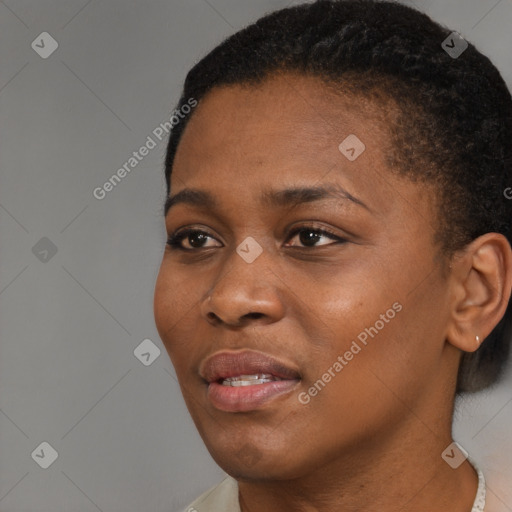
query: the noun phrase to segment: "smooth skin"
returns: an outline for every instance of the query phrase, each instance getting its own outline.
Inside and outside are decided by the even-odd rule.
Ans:
[[[457,370],[462,351],[477,350],[476,335],[483,341],[504,314],[512,286],[510,245],[502,235],[488,232],[449,259],[433,240],[438,224],[434,190],[420,182],[414,183],[392,171],[386,165],[393,104],[383,105],[348,94],[336,94],[316,78],[289,74],[274,75],[258,86],[226,86],[212,90],[195,109],[179,144],[171,179],[171,196],[187,188],[206,190],[218,203],[213,208],[180,202],[170,209],[165,219],[168,235],[189,226],[200,231],[181,240],[182,250],[166,247],[155,289],[154,308],[157,328],[174,366],[188,409],[211,455],[221,468],[238,480],[242,512],[307,511],[351,511],[470,512],[477,488],[477,475],[467,461],[454,471],[440,456],[452,440],[451,429]],[[299,371],[301,379],[295,389],[250,412],[226,412],[216,409],[207,398],[207,384],[199,375],[199,366],[207,357],[222,350],[237,351],[246,349],[261,351],[278,358]],[[374,325],[396,301],[403,307],[307,405],[298,399],[346,352],[364,329]],[[262,196],[268,190],[327,185],[341,186],[348,194],[285,205],[263,203]],[[337,147],[351,133],[365,143],[366,150],[354,161],[348,160]],[[264,252],[249,264],[235,250],[248,237],[254,237]],[[335,237],[316,232],[327,228]]]

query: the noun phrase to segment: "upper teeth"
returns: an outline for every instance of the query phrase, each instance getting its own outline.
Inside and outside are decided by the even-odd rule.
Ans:
[[[222,380],[222,385],[231,386],[247,386],[257,384],[261,384],[278,380],[282,380],[270,374],[256,374],[254,375],[243,375],[232,377],[227,378]]]

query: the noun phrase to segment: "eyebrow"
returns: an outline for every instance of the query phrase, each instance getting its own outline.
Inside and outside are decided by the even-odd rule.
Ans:
[[[351,194],[338,184],[330,184],[321,186],[288,188],[280,190],[269,189],[264,191],[261,197],[261,202],[262,206],[278,208],[279,207],[289,207],[300,204],[323,200],[334,199],[345,199],[350,201],[357,205],[366,209],[371,212],[370,208],[362,201]],[[186,188],[175,194],[168,197],[165,202],[164,209],[164,216],[166,216],[171,208],[179,204],[184,204],[213,210],[219,206],[219,202],[210,192],[200,189]]]

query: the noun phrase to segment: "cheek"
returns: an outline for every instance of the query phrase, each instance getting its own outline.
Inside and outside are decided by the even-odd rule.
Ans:
[[[154,294],[154,312],[155,322],[160,336],[164,342],[164,344],[170,327],[174,321],[175,311],[173,304],[175,303],[173,282],[170,278],[170,273],[165,271],[165,264],[162,262],[155,285]]]
[[[382,329],[380,315],[386,313],[397,299],[397,294],[392,293],[382,280],[374,279],[366,270],[361,268],[354,272],[348,272],[340,271],[336,276],[332,276],[328,283],[310,290],[307,303],[311,308],[308,315],[316,320],[315,326],[325,329],[325,339],[329,340],[330,348],[336,352],[343,351],[348,348],[352,340],[356,339],[358,335],[374,325],[378,321]],[[390,310],[388,317],[395,317],[396,311]],[[364,340],[364,334],[360,337]]]
[[[199,307],[200,297],[196,287],[187,279],[186,281],[164,261],[161,267],[155,284],[154,299],[154,313],[155,323],[160,336],[168,352],[171,357],[178,352],[180,347],[186,346],[187,335],[193,328],[194,321],[190,313]]]
[[[376,377],[380,365],[386,361],[391,348],[396,342],[396,336],[400,329],[403,306],[396,293],[380,279],[374,279],[362,271],[351,274],[341,272],[328,283],[310,291],[308,298],[308,310],[303,312],[301,323],[305,330],[309,345],[304,353],[308,361],[301,361],[305,370],[304,387],[320,417],[326,418],[327,423],[340,421],[337,411],[343,416],[350,409],[355,416],[373,411],[373,404],[381,391],[382,383]],[[334,408],[330,416],[321,413],[322,407]],[[346,426],[346,417],[342,423]],[[303,395],[304,401],[309,399]]]
[[[440,290],[430,289],[432,283],[415,293],[411,293],[411,282],[415,282],[414,274],[419,271],[406,266],[391,264],[388,257],[386,266],[377,261],[372,265],[354,269],[349,273],[342,272],[332,278],[329,283],[316,289],[322,293],[312,293],[308,302],[312,309],[303,318],[311,318],[313,322],[308,327],[308,339],[319,340],[312,349],[307,380],[308,387],[321,379],[334,383],[328,385],[332,390],[331,400],[351,403],[351,397],[358,397],[364,402],[373,403],[375,398],[386,391],[386,385],[391,389],[420,385],[424,375],[423,365],[435,357],[435,353],[425,354],[425,340],[430,331],[428,325],[432,322],[431,299]],[[356,401],[351,405],[358,409]]]
[[[359,418],[359,423],[369,424],[376,418],[383,419],[393,411],[397,414],[402,414],[408,406],[412,407],[431,386],[439,369],[443,345],[443,313],[438,299],[441,292],[434,282],[430,282],[414,293],[395,293],[381,294],[378,300],[372,300],[371,307],[365,305],[359,308],[356,321],[343,331],[343,321],[341,317],[338,321],[340,336],[337,343],[333,343],[329,361],[324,361],[325,367],[321,371],[325,372],[342,355],[342,362],[336,366],[339,370],[331,388],[327,391],[332,405],[343,405],[343,410],[352,410]],[[321,377],[320,370],[315,378]]]

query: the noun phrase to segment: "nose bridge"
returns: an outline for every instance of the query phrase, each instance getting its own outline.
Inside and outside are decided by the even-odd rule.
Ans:
[[[255,238],[246,237],[226,258],[219,275],[211,287],[202,305],[203,313],[210,318],[214,315],[227,323],[239,323],[244,316],[258,317],[279,315],[282,308],[276,291],[271,283],[273,274],[269,268],[269,254]]]
[[[267,273],[263,270],[268,267],[268,251],[265,251],[262,245],[254,238],[249,236],[244,239],[227,257],[219,276],[212,288],[211,293],[219,295],[223,293],[232,293],[232,290],[239,290],[244,294],[249,295],[254,290],[262,287],[262,277]]]

